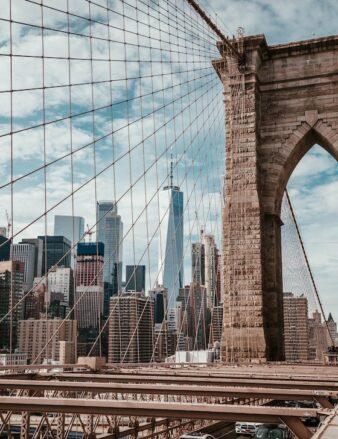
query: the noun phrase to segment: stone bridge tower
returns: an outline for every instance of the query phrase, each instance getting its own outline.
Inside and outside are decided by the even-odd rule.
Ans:
[[[226,117],[226,175],[224,191],[225,207],[223,212],[224,296],[224,316],[222,342],[222,357],[225,362],[234,362],[256,359],[271,361],[283,360],[284,354],[283,339],[283,298],[281,248],[281,221],[280,216],[282,199],[289,177],[300,160],[314,144],[319,144],[338,160],[338,36],[334,36],[268,47],[264,35],[243,38],[235,42],[243,56],[240,66],[222,42],[218,45],[222,58],[214,62],[214,66],[224,86]]]

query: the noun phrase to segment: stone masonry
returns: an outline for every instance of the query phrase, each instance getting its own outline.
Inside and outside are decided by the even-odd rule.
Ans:
[[[226,154],[225,207],[223,213],[223,255],[224,315],[222,341],[222,359],[226,362],[236,362],[252,360],[277,361],[284,359],[283,333],[283,296],[281,254],[281,224],[280,213],[283,194],[290,176],[300,160],[314,144],[319,144],[338,160],[338,36],[334,36],[276,46],[268,46],[263,34],[234,41],[245,56],[240,67],[221,42],[218,46],[222,59],[214,61],[214,66],[224,86],[226,114]]]

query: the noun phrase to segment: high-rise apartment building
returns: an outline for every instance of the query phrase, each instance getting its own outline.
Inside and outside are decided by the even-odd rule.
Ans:
[[[53,319],[37,319],[19,320],[19,327],[18,346],[19,352],[26,353],[30,362],[35,361],[36,359],[36,364],[41,364],[45,359],[50,360],[59,361],[60,357],[60,341],[64,341],[72,343],[74,347],[73,352],[74,354],[73,359],[75,363],[77,331],[76,326],[76,321],[72,320],[64,320],[61,326],[62,320],[57,318]],[[62,349],[64,349],[64,344],[62,344]],[[49,341],[48,345],[46,348],[47,341]]]
[[[15,349],[17,337],[17,328],[18,322],[22,317],[23,307],[19,304],[17,307],[16,305],[23,296],[23,289],[24,267],[23,262],[15,261],[0,261],[0,320],[13,308],[12,314],[7,316],[0,324],[0,349],[8,349],[12,343],[12,349]]]
[[[127,265],[126,268],[126,282],[125,291],[129,291],[144,292],[145,290],[145,266],[143,265]]]
[[[120,214],[118,215],[116,203],[108,201],[99,201],[97,204],[96,218],[97,222],[97,241],[102,242],[104,245],[105,253],[103,278],[105,283],[109,284],[113,290],[112,293],[116,293],[121,291],[122,277],[122,252],[123,248],[122,244],[123,232],[123,225]]]
[[[109,347],[108,356],[108,362],[113,363],[139,363],[150,362],[153,355],[154,329],[153,318],[154,310],[154,301],[140,292],[127,292],[117,296],[113,296],[110,300],[109,339],[108,343]]]
[[[29,291],[33,287],[33,283],[35,275],[35,264],[36,250],[34,245],[30,243],[20,243],[18,244],[13,244],[11,249],[12,255],[12,260],[16,261],[20,261],[24,263],[24,268],[23,287],[24,291]]]
[[[70,251],[71,247],[71,243],[66,237],[62,236],[48,236],[39,236],[37,237],[43,241],[42,266],[42,276],[52,267],[57,264],[59,266],[70,267],[71,257]]]
[[[179,289],[183,287],[184,283],[183,239],[184,239],[183,229],[184,225],[183,210],[183,194],[178,186],[173,185],[173,172],[171,163],[171,169],[169,185],[164,187],[160,194],[161,222],[160,226],[159,249],[158,272],[159,273],[158,282],[168,290],[168,308],[175,308],[176,299],[179,293]]]
[[[103,314],[103,307],[104,295],[102,286],[93,285],[89,286],[85,286],[81,285],[76,287],[75,295],[74,299],[77,304],[74,311],[74,316],[78,323],[78,329],[87,329],[91,328],[95,329],[99,329],[100,327],[101,318]]]
[[[307,361],[309,356],[309,338],[308,315],[308,303],[307,298],[302,295],[301,296],[297,296],[292,293],[284,293],[283,298],[284,322],[284,336],[285,358],[286,361],[294,362]]]
[[[197,243],[192,243],[192,255],[191,253],[192,266],[191,268],[192,272],[191,279],[192,277],[192,282],[197,283],[204,285],[205,283],[205,251],[204,244],[199,242],[195,242]]]
[[[44,240],[37,238],[27,238],[21,240],[20,244],[28,244],[33,245],[35,249],[34,266],[34,277],[41,277],[42,275],[43,252],[43,250]]]

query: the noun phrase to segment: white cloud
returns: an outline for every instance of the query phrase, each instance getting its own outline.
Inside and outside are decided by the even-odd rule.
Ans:
[[[198,219],[191,232],[197,236],[201,223],[206,223],[207,229],[220,233],[217,217],[221,204],[218,191],[219,176],[222,172],[223,131],[221,86],[216,76],[197,79],[209,72],[210,60],[217,57],[216,47],[205,43],[206,34],[197,32],[193,22],[186,33],[176,29],[182,27],[182,15],[178,14],[180,26],[174,18],[175,33],[182,38],[176,38],[171,28],[169,35],[166,19],[153,9],[154,18],[138,12],[141,23],[125,19],[128,32],[124,34],[117,27],[123,26],[123,17],[109,11],[109,35],[112,42],[110,46],[112,62],[109,66],[109,45],[104,41],[93,39],[92,54],[106,61],[71,60],[71,83],[91,82],[91,66],[94,81],[108,81],[112,74],[112,95],[115,102],[154,91],[161,91],[142,100],[143,112],[148,112],[190,91],[193,97],[179,99],[162,110],[127,127],[127,107],[114,105],[112,126],[110,109],[95,113],[95,136],[100,137],[120,128],[112,141],[111,136],[97,142],[95,149],[96,169],[101,170],[118,158],[116,166],[109,169],[96,180],[97,199],[121,198],[119,206],[126,232],[132,221],[130,181],[134,182],[159,154],[173,143],[172,152],[176,158],[192,142],[192,146],[175,172],[175,181],[182,181],[186,200],[193,193],[186,211],[186,240],[197,213]],[[316,239],[316,243],[309,244],[309,255],[320,285],[332,303],[337,281],[334,245],[325,245],[325,241],[336,239],[337,192],[336,163],[326,155],[315,152],[305,157],[294,172],[290,190],[306,242]],[[328,33],[332,20],[327,20],[325,27],[319,25],[338,8],[337,3],[328,1],[332,11],[312,0],[299,3],[292,1],[225,1],[214,0],[210,3],[233,33],[239,25],[244,25],[247,34],[266,32],[269,43],[311,37],[314,30]],[[43,172],[39,171],[14,186],[14,230],[22,228],[44,211],[44,195]],[[39,128],[14,135],[14,173],[17,177],[43,164],[43,130]],[[42,91],[38,90],[13,94],[14,129],[28,127],[42,121]],[[135,220],[145,206],[145,182],[147,187],[147,201],[155,192],[158,184],[168,173],[169,150],[133,188],[133,216]],[[48,206],[52,206],[68,194],[71,187],[70,162],[68,158],[47,169]],[[40,59],[16,58],[13,64],[13,87],[42,87],[42,64]],[[69,121],[63,121],[46,126],[47,160],[52,160],[70,151]],[[159,221],[156,195],[150,206],[134,227],[135,249],[137,261],[147,245],[147,226],[149,237],[153,234]],[[41,30],[13,24],[13,52],[41,56]],[[48,121],[68,115],[69,91],[67,87],[46,90],[46,116]],[[94,149],[92,145],[74,155],[74,185],[76,189],[94,174]],[[95,183],[91,182],[74,195],[75,214],[84,216],[91,226],[95,221]],[[45,83],[48,87],[69,83],[68,60],[45,59]],[[73,119],[73,149],[92,143],[92,117],[90,113]],[[44,31],[45,55],[68,57],[68,36],[60,32]],[[19,0],[15,0],[14,19],[38,25],[41,21],[41,6]],[[92,87],[88,86],[72,86],[72,106],[75,113],[92,109]],[[70,19],[71,30],[104,39],[108,37],[107,25],[93,24],[90,29],[88,20]],[[90,58],[89,38],[70,36],[71,57]],[[44,26],[67,31],[64,14],[44,8]],[[2,138],[1,182],[9,178],[10,138]],[[110,91],[107,85],[94,86],[94,106],[110,104]],[[0,64],[1,90],[10,90],[9,59],[3,56]],[[89,17],[88,1],[70,0],[70,12]],[[48,232],[53,233],[53,215],[57,213],[71,214],[71,205],[69,200],[48,214]],[[0,26],[0,43],[2,54],[9,50],[9,25]],[[127,64],[127,77],[156,75],[152,78],[127,82],[116,80],[125,78],[124,37],[128,59],[134,61]],[[149,255],[153,279],[157,268],[157,236],[151,245]],[[124,246],[125,263],[133,263],[133,240],[129,233]],[[181,115],[180,110],[214,82],[217,86]],[[1,118],[10,115],[9,94],[0,93]],[[140,115],[140,100],[129,101],[129,119],[136,120]],[[103,22],[108,19],[106,10],[92,5],[92,17]],[[43,233],[44,220],[24,231],[24,237]],[[9,188],[0,191],[0,212],[10,204]],[[45,0],[43,4],[66,10],[66,0]],[[0,119],[0,134],[9,130],[8,120]],[[8,18],[8,1],[4,1],[0,16]],[[123,13],[122,2],[113,2],[109,5]],[[128,14],[136,19],[136,9],[128,8]],[[191,122],[192,126],[177,140],[179,135]],[[138,47],[131,44],[150,45],[153,49]],[[136,146],[135,150],[122,158],[122,154]],[[167,51],[161,59],[159,47]],[[132,33],[137,31],[146,36],[138,37]],[[218,126],[207,132],[212,122]],[[152,135],[165,122],[165,128]],[[194,122],[203,107],[205,112]],[[141,139],[150,136],[143,146]],[[183,2],[180,8],[190,8]],[[136,62],[151,59],[156,62]],[[206,109],[209,100],[213,105]],[[142,262],[148,264],[146,255]],[[189,175],[184,182],[185,171]],[[198,182],[193,190],[194,179]],[[310,187],[313,180],[317,186]],[[169,123],[174,114],[178,115]]]

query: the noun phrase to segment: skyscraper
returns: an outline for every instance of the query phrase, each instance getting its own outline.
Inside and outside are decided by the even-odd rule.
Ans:
[[[223,304],[219,304],[221,305],[216,306],[212,309],[211,322],[211,333],[209,339],[211,343],[220,342],[221,340],[222,331],[223,313]]]
[[[120,215],[117,214],[117,204],[109,201],[99,201],[97,204],[96,218],[97,222],[97,241],[102,242],[104,245],[105,258],[104,256],[104,267],[103,274],[104,282],[110,284],[113,289],[113,293],[117,293],[121,289],[122,275],[122,248],[123,226]]]
[[[124,293],[118,296],[113,296],[110,300],[109,339],[109,344],[108,363],[122,362],[127,363],[141,363],[151,361],[153,353],[154,326],[153,322],[154,304],[153,300],[145,297],[143,293],[137,292],[131,292],[129,293]]]
[[[195,242],[197,243],[192,243],[192,278],[192,282],[197,283],[204,285],[205,283],[205,253],[204,244],[199,242]]]
[[[74,285],[74,280],[73,269],[66,267],[56,267],[50,271],[48,275],[48,287],[49,301],[57,300],[58,295],[61,302],[68,308],[73,305]]]
[[[324,321],[322,321],[322,317],[321,313],[316,310],[316,311],[312,313],[312,317],[308,319],[309,335],[309,360],[323,362],[324,355],[327,351],[328,347],[332,345],[331,338],[330,340],[328,329]]]
[[[84,219],[83,217],[67,215],[54,215],[54,236],[65,236],[73,245],[78,242],[79,242],[84,233]]]
[[[103,301],[104,297],[103,280],[104,245],[100,242],[98,243],[95,242],[91,243],[78,243],[77,250],[76,280],[75,301],[77,304],[75,311],[75,318],[77,321],[79,329],[94,328],[99,330],[100,322],[100,317],[103,313]]]
[[[13,309],[12,318],[9,314],[0,324],[0,349],[8,349],[10,346],[10,342],[12,339],[12,348],[14,349],[16,345],[18,320],[22,317],[22,311],[23,307],[20,305],[16,306],[17,302],[22,298],[23,292],[24,262],[16,261],[2,261],[0,264],[0,318],[2,318],[15,306],[17,307]]]
[[[70,253],[71,243],[66,237],[62,236],[39,236],[37,237],[43,241],[42,269],[42,275],[44,275],[50,268],[56,264],[59,266],[70,267],[71,255]],[[64,258],[61,260],[62,256]]]
[[[167,309],[167,289],[159,285],[156,285],[153,289],[149,291],[149,296],[154,302],[154,323],[157,324],[162,324],[164,320],[168,320]]]
[[[76,286],[82,285],[87,286],[92,285],[96,285],[103,286],[103,272],[104,256],[105,248],[102,242],[91,242],[87,243],[79,243],[77,247],[77,255],[76,278]]]
[[[168,308],[174,308],[179,289],[183,287],[184,279],[183,248],[183,194],[178,186],[173,186],[173,171],[171,162],[170,180],[168,186],[165,186],[160,194],[161,214],[161,220],[160,229],[158,270],[159,274],[158,283],[164,286],[168,291]]]
[[[127,265],[126,268],[126,285],[125,290],[128,291],[144,292],[145,290],[145,266],[143,265]]]
[[[8,240],[8,238],[2,235],[0,235],[0,261],[6,261],[10,260],[11,241],[12,240]]]
[[[13,244],[12,249],[12,260],[16,261],[20,261],[24,263],[24,270],[23,287],[24,291],[29,291],[33,286],[35,267],[35,259],[36,255],[35,246],[30,243],[20,243],[18,244]]]
[[[19,243],[22,244],[30,244],[34,245],[35,249],[35,254],[34,273],[34,277],[41,277],[42,275],[42,271],[43,251],[43,247],[44,243],[43,239],[35,238],[32,238],[28,239],[24,239]]]
[[[297,296],[292,293],[283,293],[284,327],[284,336],[285,358],[286,361],[307,361],[309,357],[309,336],[308,313],[308,302],[306,297],[302,296]]]
[[[207,296],[207,305],[210,310],[216,303],[217,276],[217,258],[218,253],[216,245],[214,236],[210,234],[204,234],[203,237],[205,253],[205,284]]]
[[[54,236],[64,236],[70,241],[72,246],[79,242],[83,238],[84,232],[84,218],[79,216],[65,215],[54,215]],[[72,250],[72,267],[74,267],[74,259],[73,255],[75,254],[76,249]]]

